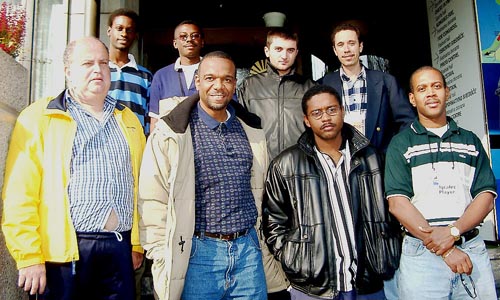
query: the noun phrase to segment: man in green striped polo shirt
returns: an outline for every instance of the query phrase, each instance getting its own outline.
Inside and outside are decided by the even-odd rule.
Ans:
[[[491,167],[489,158],[478,137],[472,132],[459,127],[455,121],[446,115],[446,103],[450,95],[450,91],[442,74],[439,70],[429,66],[425,66],[416,70],[410,78],[410,102],[417,109],[418,117],[409,127],[395,136],[391,141],[387,151],[385,173],[385,188],[390,210],[407,230],[403,243],[398,279],[399,299],[468,299],[472,298],[497,300],[492,269],[483,239],[478,234],[478,228],[493,207],[496,194],[496,181]]]

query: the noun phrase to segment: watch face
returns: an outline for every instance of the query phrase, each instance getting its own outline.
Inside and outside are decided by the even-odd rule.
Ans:
[[[455,227],[451,227],[450,230],[451,231],[451,235],[454,235],[452,236],[456,237],[460,236],[459,230]]]

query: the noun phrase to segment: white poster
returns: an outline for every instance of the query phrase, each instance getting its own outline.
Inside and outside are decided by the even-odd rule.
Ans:
[[[490,151],[486,117],[480,49],[476,23],[475,2],[468,0],[427,0],[427,6],[432,60],[433,66],[442,71],[445,77],[451,93],[447,106],[447,114],[456,120],[459,126],[474,132],[481,140],[488,153]],[[494,212],[486,218],[481,230],[481,235],[486,240],[496,240]]]

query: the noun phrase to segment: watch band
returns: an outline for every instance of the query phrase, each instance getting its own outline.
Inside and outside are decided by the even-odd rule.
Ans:
[[[450,227],[450,233],[452,237],[453,235],[454,240],[456,241],[460,240],[461,237],[460,232],[457,227],[453,224],[448,224],[449,229]]]

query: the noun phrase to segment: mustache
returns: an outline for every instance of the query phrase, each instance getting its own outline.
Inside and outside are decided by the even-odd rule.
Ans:
[[[328,126],[335,127],[337,127],[337,125],[333,123],[329,122],[327,123],[321,124],[323,125],[319,128],[322,129],[323,129]]]

